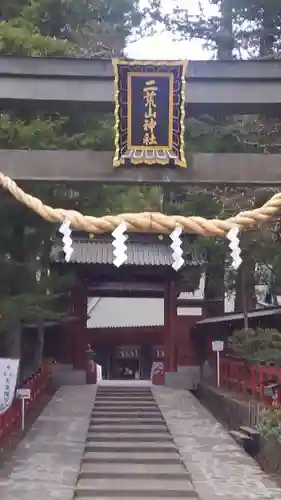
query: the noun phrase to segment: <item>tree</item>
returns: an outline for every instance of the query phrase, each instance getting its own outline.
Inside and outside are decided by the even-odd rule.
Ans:
[[[237,42],[247,55],[251,57],[257,57],[266,58],[276,56],[278,57],[281,39],[281,8],[279,0],[269,0],[265,2],[262,0],[239,0],[234,4],[233,15],[233,22],[236,27],[236,34]]]
[[[137,0],[92,0],[88,2],[81,0],[15,0],[0,3],[0,53],[12,55],[45,56],[106,56],[122,52],[126,39],[134,26],[138,26],[142,15]],[[58,321],[65,319],[65,311],[60,307],[62,298],[71,284],[71,275],[66,281],[50,273],[49,260],[51,241],[56,228],[48,224],[16,202],[8,195],[3,195],[0,204],[1,239],[0,246],[0,301],[1,331],[9,332],[8,340],[14,344],[13,355],[20,356],[20,332],[22,324],[32,321],[41,325],[46,318]],[[49,115],[39,110],[23,110],[13,108],[1,110],[0,123],[0,147],[20,149],[88,149],[108,149],[112,147],[113,135],[112,118],[90,112],[70,112],[68,116],[61,116],[51,111]],[[55,184],[51,186],[40,184],[24,183],[24,188],[51,205],[73,208],[95,215],[102,215],[116,209],[121,209],[125,202],[128,210],[132,210],[138,196],[129,194],[129,198],[125,199],[122,187]],[[149,192],[145,188],[137,192],[144,194],[139,204],[144,208],[150,198]],[[156,202],[154,194],[151,199],[154,207]]]
[[[234,354],[240,357],[243,357],[250,361],[275,362],[281,362],[281,333],[274,329],[265,329],[257,328],[255,331],[254,329],[238,330],[233,332],[231,339],[229,339],[229,346]]]
[[[191,39],[196,38],[201,40],[209,51],[219,59],[277,56],[281,38],[280,27],[280,17],[281,9],[280,2],[273,0],[266,2],[259,0],[211,0],[214,10],[201,8],[194,14],[191,8],[181,9],[175,7],[171,14],[162,16],[163,23],[173,32],[175,37]],[[209,254],[212,265],[208,265],[207,284],[210,296],[222,297],[224,285],[228,291],[236,290],[236,299],[235,310],[240,311],[255,307],[255,283],[268,278],[268,269],[273,270],[275,286],[279,275],[280,250],[276,244],[277,232],[273,227],[279,227],[278,217],[266,230],[247,233],[241,243],[243,250],[243,263],[237,273],[229,272],[225,284],[221,276],[220,280],[211,278],[218,276],[218,268],[222,269],[220,262],[229,255],[224,246],[218,239],[214,240],[217,246],[213,247],[213,241],[205,241],[214,249]],[[236,116],[215,118],[203,116],[188,120],[186,130],[187,150],[192,153],[196,151],[217,152],[260,152],[273,153],[279,151],[281,139],[279,119],[256,116]],[[216,216],[229,216],[247,207],[258,206],[274,192],[270,190],[250,189],[220,190],[213,189],[212,193],[215,198],[220,197],[221,206]],[[205,214],[210,212],[205,205]],[[189,189],[188,197],[192,195]]]
[[[218,59],[224,59],[252,57],[267,57],[278,56],[281,40],[281,9],[279,0],[211,0],[210,2],[214,7],[213,14],[209,14],[210,9],[201,6],[198,13],[192,15],[188,8],[184,9],[175,7],[171,15],[162,16],[162,22],[177,36],[184,38],[196,38],[203,41],[206,48],[214,53]]]
[[[113,54],[120,54],[123,50],[127,38],[131,33],[133,28],[140,25],[142,18],[142,13],[139,7],[139,0],[91,0],[87,3],[83,0],[15,0],[1,6],[0,41],[0,49],[3,54],[30,55],[85,55],[90,57],[101,56],[109,56]]]

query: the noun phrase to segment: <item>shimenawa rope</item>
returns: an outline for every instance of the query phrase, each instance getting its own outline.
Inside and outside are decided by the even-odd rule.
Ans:
[[[6,176],[0,172],[0,184],[6,190],[10,192],[13,197],[31,209],[47,221],[55,223],[63,223],[67,218],[71,223],[72,229],[81,230],[93,233],[99,233],[112,232],[122,221],[126,224],[128,232],[151,232],[156,233],[169,234],[177,227],[181,227],[183,232],[196,234],[206,236],[225,236],[233,226],[238,226],[240,230],[246,230],[265,222],[275,215],[281,208],[281,193],[276,194],[261,207],[253,210],[243,211],[231,218],[225,220],[215,219],[208,219],[194,216],[186,217],[178,215],[169,216],[158,212],[126,213],[115,215],[108,215],[101,217],[96,217],[84,215],[77,211],[58,208],[54,208],[45,204],[39,199],[23,191],[10,177]]]

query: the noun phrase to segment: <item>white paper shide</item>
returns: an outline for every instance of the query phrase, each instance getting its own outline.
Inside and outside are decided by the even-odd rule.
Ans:
[[[17,359],[0,358],[0,415],[6,412],[10,407],[13,401],[15,392],[18,372],[19,364],[19,360]]]

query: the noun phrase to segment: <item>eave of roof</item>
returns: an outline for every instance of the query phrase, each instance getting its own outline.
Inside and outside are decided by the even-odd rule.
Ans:
[[[202,326],[217,323],[223,323],[232,321],[243,320],[244,316],[244,313],[229,313],[224,315],[206,318],[197,322],[195,326]],[[281,308],[274,307],[270,309],[266,308],[259,309],[254,311],[250,311],[247,315],[249,319],[258,318],[266,316],[272,316],[281,314]]]
[[[147,242],[143,234],[141,238],[137,239],[136,236],[127,241],[127,259],[125,265],[144,266],[169,267],[173,264],[172,250],[167,238],[160,239],[155,235],[150,235]],[[74,235],[73,238],[73,253],[71,257],[70,263],[75,264],[101,264],[112,265],[114,260],[112,240],[109,239],[108,236],[103,238],[99,237],[92,240],[88,238],[80,238]],[[204,258],[200,255],[195,250],[191,249],[189,254],[185,257],[186,265],[193,266],[198,266],[204,264]],[[64,262],[64,255],[61,240],[54,243],[51,253],[51,260],[54,262]]]

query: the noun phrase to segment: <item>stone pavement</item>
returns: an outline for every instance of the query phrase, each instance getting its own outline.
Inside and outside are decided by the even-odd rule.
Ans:
[[[80,462],[84,451],[86,435],[88,430],[90,415],[92,408],[96,390],[94,386],[65,387],[60,388],[51,401],[47,406],[32,428],[13,454],[10,470],[6,469],[0,479],[0,500],[29,500],[33,499],[48,500],[56,499],[63,500],[72,500],[75,485],[80,468]]]
[[[234,441],[227,432],[190,392],[178,390],[172,390],[164,387],[154,386],[152,391],[177,446],[185,466],[191,476],[193,485],[201,500],[267,500],[281,500],[281,491],[261,470],[254,460],[245,453]]]
[[[94,386],[63,387],[57,393],[14,453],[9,469],[5,469],[0,478],[0,500],[29,500],[33,497],[42,500],[73,500],[74,491],[83,500],[92,500],[99,489],[99,500],[117,499],[116,483],[101,482],[113,473],[120,482],[121,491],[125,489],[122,478],[131,481],[130,476],[136,481],[142,479],[151,489],[158,488],[160,483],[152,482],[157,479],[164,480],[163,474],[173,475],[174,480],[187,471],[190,486],[179,482],[172,497],[168,490],[161,491],[161,498],[188,497],[203,500],[281,500],[281,491],[258,466],[236,443],[227,432],[197,400],[190,392],[157,386],[152,387],[147,382],[102,382],[103,391],[110,388],[106,401],[103,393],[97,400],[92,414],[96,390]],[[136,395],[134,403],[123,397],[120,390],[124,386],[142,387],[149,386],[172,436],[166,435],[164,419],[161,423],[157,408],[153,406],[153,401],[146,401],[147,409],[155,415],[140,416],[137,411],[144,412],[144,408],[137,409]],[[141,486],[139,493],[129,496],[129,490],[120,497],[141,499]],[[114,385],[121,401],[116,401],[117,394],[109,395]],[[88,496],[92,488],[96,491],[94,496]],[[136,432],[141,443],[136,445]],[[135,487],[136,483],[127,484],[128,488]],[[172,438],[177,448],[173,449]],[[156,490],[152,496],[156,500]],[[135,452],[135,460],[131,459]]]

